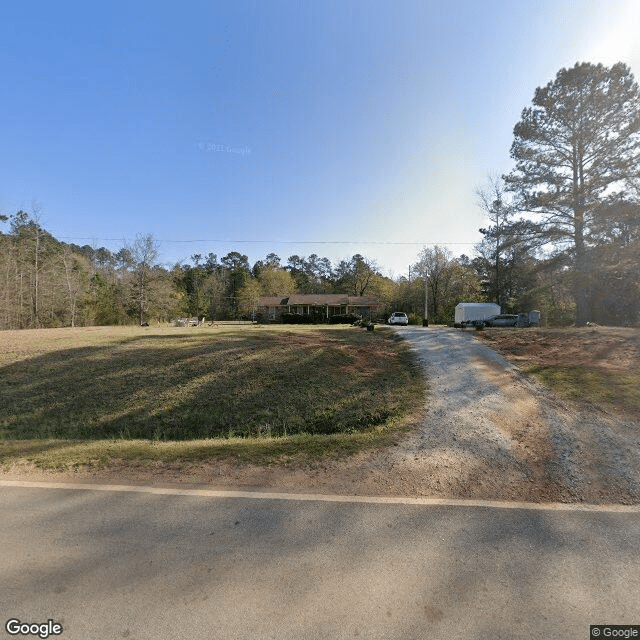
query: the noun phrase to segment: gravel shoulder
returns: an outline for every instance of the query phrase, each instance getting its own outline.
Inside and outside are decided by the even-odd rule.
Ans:
[[[90,471],[44,472],[22,468],[4,471],[4,478],[16,478],[166,484],[299,492],[509,500],[543,502],[581,502],[597,504],[640,504],[640,440],[637,422],[621,418],[594,407],[579,410],[533,380],[492,349],[477,341],[471,333],[454,329],[409,327],[395,329],[411,346],[422,365],[430,385],[423,419],[403,441],[387,450],[362,453],[347,459],[333,460],[310,467],[294,468],[238,466],[230,462],[214,462],[182,468],[159,464],[152,468],[127,466]]]

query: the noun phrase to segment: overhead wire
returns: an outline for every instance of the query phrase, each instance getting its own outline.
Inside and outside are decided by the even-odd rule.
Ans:
[[[416,245],[420,246],[427,245],[474,245],[478,242],[455,242],[399,241],[372,241],[350,240],[271,240],[209,239],[192,239],[184,240],[155,238],[158,242],[187,244],[194,243],[244,244],[282,244],[333,245]],[[93,236],[67,236],[55,235],[55,237],[65,240],[84,240],[114,242],[122,242],[125,238],[104,238]]]

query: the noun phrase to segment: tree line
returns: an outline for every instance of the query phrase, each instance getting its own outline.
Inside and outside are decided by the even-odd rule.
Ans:
[[[525,108],[515,127],[511,155],[515,165],[509,174],[492,178],[477,191],[478,203],[488,220],[473,256],[454,257],[444,246],[423,248],[406,276],[393,279],[382,275],[374,260],[358,254],[334,264],[327,257],[292,255],[284,264],[274,252],[251,265],[246,255],[233,250],[225,256],[194,254],[190,262],[168,268],[158,263],[158,244],[152,235],[141,235],[118,251],[61,242],[40,225],[38,217],[21,211],[0,219],[9,228],[0,232],[0,329],[139,323],[197,316],[213,320],[249,317],[257,310],[259,296],[285,296],[295,293],[336,293],[378,296],[383,317],[392,311],[405,311],[418,323],[428,307],[430,323],[452,322],[457,302],[496,301],[505,313],[539,309],[548,325],[597,323],[619,325],[638,324],[640,316],[640,90],[629,68],[620,63],[610,67],[578,62],[573,68],[560,70],[555,79],[535,91],[532,106]]]
[[[377,296],[381,302],[380,314],[384,316],[394,310],[403,310],[414,315],[417,323],[423,316],[427,277],[432,321],[446,322],[460,298],[481,299],[481,285],[468,260],[455,258],[445,247],[425,248],[409,271],[414,275],[393,279],[382,275],[375,261],[359,254],[333,264],[327,257],[291,255],[284,264],[274,252],[251,264],[247,256],[235,250],[220,258],[214,253],[191,255],[191,262],[179,263],[169,268],[158,263],[159,245],[152,235],[139,235],[133,243],[113,252],[107,248],[65,243],[57,239],[40,224],[37,216],[22,211],[0,218],[9,228],[0,232],[0,329],[13,329],[167,322],[180,317],[204,317],[210,320],[248,318],[258,310],[260,296],[286,296],[296,293],[339,293],[357,296]]]

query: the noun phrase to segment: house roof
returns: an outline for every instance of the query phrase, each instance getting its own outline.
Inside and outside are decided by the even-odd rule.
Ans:
[[[287,304],[288,297],[276,296],[266,296],[259,298],[259,302],[260,306],[286,306]]]
[[[277,306],[300,305],[322,306],[326,305],[333,306],[374,306],[380,303],[376,296],[351,296],[344,294],[293,294],[287,297],[278,296],[260,297],[259,302],[260,306]]]
[[[377,305],[381,302],[377,296],[349,296],[349,304],[351,305],[370,306]]]
[[[290,296],[288,302],[289,305],[325,305],[339,306],[348,304],[348,296],[340,294],[295,294]]]

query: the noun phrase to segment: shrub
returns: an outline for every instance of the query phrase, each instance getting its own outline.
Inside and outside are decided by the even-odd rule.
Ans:
[[[329,318],[329,323],[334,324],[353,324],[362,320],[360,316],[353,314],[337,314]]]
[[[284,313],[281,317],[282,323],[289,324],[311,324],[315,322],[314,316],[304,314],[288,313]]]

